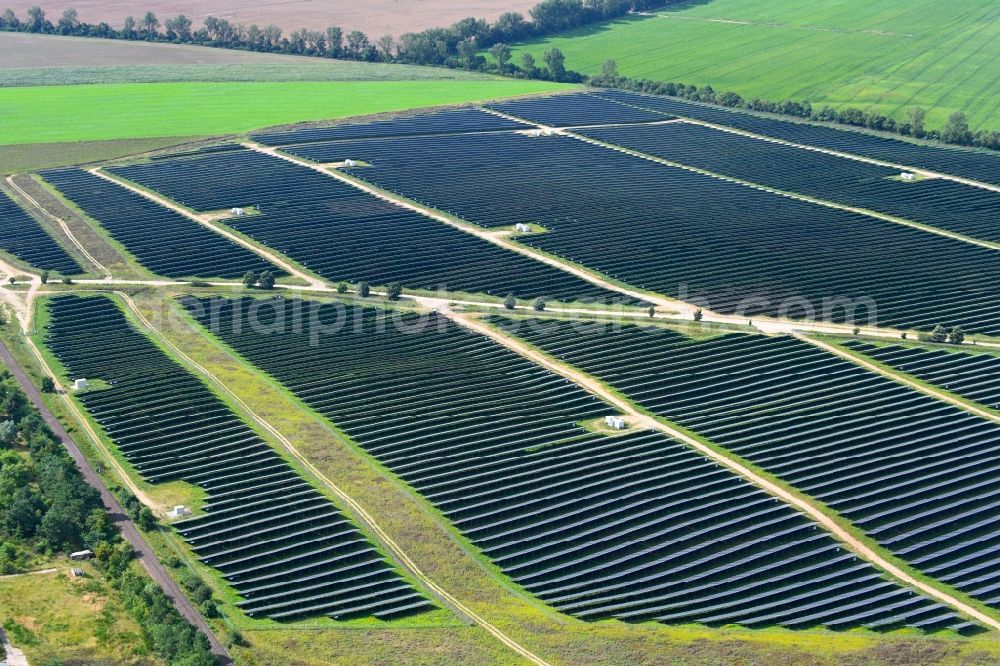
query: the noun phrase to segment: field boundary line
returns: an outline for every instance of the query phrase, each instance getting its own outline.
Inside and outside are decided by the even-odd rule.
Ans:
[[[234,233],[215,224],[210,221],[211,215],[200,215],[192,212],[164,197],[150,192],[122,179],[107,173],[98,167],[87,170],[91,174],[137,194],[159,205],[183,216],[201,225],[260,256],[285,271],[291,276],[305,281],[312,286],[323,286],[323,281],[317,278],[312,277],[294,267],[275,253],[245,239]]]
[[[907,165],[823,147],[800,143],[775,137],[755,133],[747,130],[718,124],[678,114],[674,116],[678,120],[719,130],[802,149],[890,168],[914,172],[930,177],[948,180],[990,191],[1000,192],[1000,186],[960,176],[956,176],[916,166]],[[745,114],[750,117],[815,127],[834,129],[838,131],[849,132],[853,131],[814,123],[799,123],[786,119],[778,119],[752,114]],[[606,100],[629,107],[671,115],[666,112],[597,95]],[[853,133],[878,138],[888,138],[859,132]],[[919,147],[937,147],[920,144],[910,144]],[[597,93],[607,90],[615,91],[611,88],[607,89],[600,88]],[[640,96],[645,93],[632,93]]]
[[[503,346],[571,381],[626,414],[637,423],[659,431],[690,446],[709,458],[725,466],[765,491],[804,513],[862,558],[897,579],[944,603],[995,630],[1000,630],[1000,621],[955,598],[949,594],[915,578],[873,550],[808,501],[795,495],[758,474],[738,461],[720,453],[694,438],[655,418],[644,413],[610,391],[598,380],[587,373],[532,349],[523,342],[469,316],[443,311],[446,316],[469,330],[489,337]]]
[[[570,130],[561,133],[566,136],[607,149],[614,150],[635,157],[675,168],[681,169],[799,201],[868,217],[903,226],[909,227],[932,234],[995,251],[1000,250],[1000,243],[980,239],[908,219],[810,196],[789,190],[784,190],[682,163],[655,156],[647,153],[578,134]]]
[[[361,523],[379,538],[406,569],[445,603],[484,629],[517,654],[537,666],[553,666],[519,644],[494,625],[470,609],[427,576],[396,541],[389,535],[361,505],[323,473],[286,437],[265,419],[260,416],[243,400],[223,382],[208,370],[196,362],[172,342],[144,316],[132,299],[125,292],[116,291],[143,325],[174,353],[219,388],[261,427],[277,439],[287,451],[291,455],[353,511]]]
[[[974,415],[991,421],[1000,425],[1000,416],[957,399],[945,390],[939,390],[911,379],[903,372],[889,369],[849,351],[837,346],[797,332],[794,336],[827,352],[849,361],[866,369],[938,400],[959,408]]]
[[[75,236],[69,228],[67,223],[62,219],[56,216],[40,204],[15,182],[12,176],[8,176],[5,181],[23,198],[32,206],[44,215],[58,224],[63,232],[80,253],[97,268],[100,273],[107,276],[111,276],[111,271],[90,254],[84,246]]]

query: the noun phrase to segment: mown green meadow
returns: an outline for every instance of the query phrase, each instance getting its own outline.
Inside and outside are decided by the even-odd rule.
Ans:
[[[515,47],[515,63],[525,51],[533,54],[540,63],[544,50],[557,47],[565,53],[567,68],[590,74],[599,73],[605,59],[617,59],[621,75],[692,84],[774,100],[807,99],[814,105],[852,106],[903,119],[908,106],[919,105],[928,110],[928,127],[942,126],[951,112],[964,111],[973,129],[1000,127],[1000,4],[981,0],[874,0],[866,3],[853,0],[694,0],[646,16],[636,16]]]
[[[538,81],[488,79],[484,80],[286,82],[226,82],[147,83],[3,88],[0,92],[0,143],[10,145],[39,143],[184,136],[214,136],[241,133],[273,125],[403,110],[420,107],[453,104],[550,91],[566,86]]]

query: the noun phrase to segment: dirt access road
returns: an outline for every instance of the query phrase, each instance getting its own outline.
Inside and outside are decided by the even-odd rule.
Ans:
[[[0,360],[12,373],[25,393],[38,410],[49,427],[67,449],[88,484],[98,490],[109,515],[136,553],[136,558],[153,579],[163,590],[183,617],[208,637],[212,651],[223,665],[232,663],[228,653],[215,636],[205,621],[169,575],[137,527],[129,518],[118,500],[107,490],[102,481],[63,426],[45,404],[39,391],[32,383],[6,346],[0,341]]]
[[[20,17],[24,17],[29,7],[37,3],[54,23],[66,8],[77,8],[80,20],[92,23],[104,21],[115,27],[121,27],[124,18],[130,15],[139,19],[148,11],[154,12],[162,22],[165,18],[183,14],[200,27],[204,18],[209,15],[242,24],[277,25],[287,34],[299,28],[322,30],[331,25],[343,27],[345,34],[355,29],[365,32],[372,41],[387,33],[395,36],[432,27],[443,27],[469,16],[493,20],[506,11],[518,11],[526,15],[528,9],[536,4],[537,0],[375,0],[286,0],[278,2],[207,0],[46,0],[38,2],[18,0],[10,5]]]

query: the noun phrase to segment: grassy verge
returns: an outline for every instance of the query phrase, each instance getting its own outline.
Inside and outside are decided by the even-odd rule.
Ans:
[[[105,268],[121,277],[145,278],[150,274],[146,271],[136,269],[137,262],[129,259],[114,245],[100,225],[86,215],[74,204],[39,176],[23,174],[13,178],[14,182],[47,211],[64,222],[72,235],[96,261],[102,264]],[[58,229],[59,236],[66,239],[79,263],[94,276],[101,272],[66,236],[60,225],[53,220],[49,220],[52,230]]]
[[[109,160],[179,145],[191,141],[192,137],[172,136],[154,138],[113,139],[101,140],[6,144],[0,145],[0,174],[4,175],[79,164],[85,164]],[[10,141],[9,135],[5,135],[3,140]]]

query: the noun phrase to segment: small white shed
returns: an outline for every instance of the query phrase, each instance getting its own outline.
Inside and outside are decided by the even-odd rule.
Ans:
[[[237,207],[235,207],[231,209],[231,214],[237,217],[239,217],[243,216],[245,212],[243,208]]]
[[[74,390],[80,390],[88,388],[89,384],[87,379],[83,378],[79,378],[74,380],[73,385]]]
[[[179,518],[185,516],[191,515],[191,511],[186,506],[182,505],[176,505],[173,509],[167,512],[167,516],[170,518]]]
[[[357,162],[354,160],[350,159],[346,159],[343,164],[347,167],[353,167],[357,166]]]
[[[915,181],[915,174],[908,172],[902,172],[900,175],[900,179],[904,181]]]
[[[623,417],[619,416],[606,416],[605,419],[606,424],[611,428],[616,430],[620,430],[625,429],[626,425]]]
[[[531,227],[527,224],[523,223],[517,223],[515,226],[515,230],[520,233],[528,233],[531,231]]]

